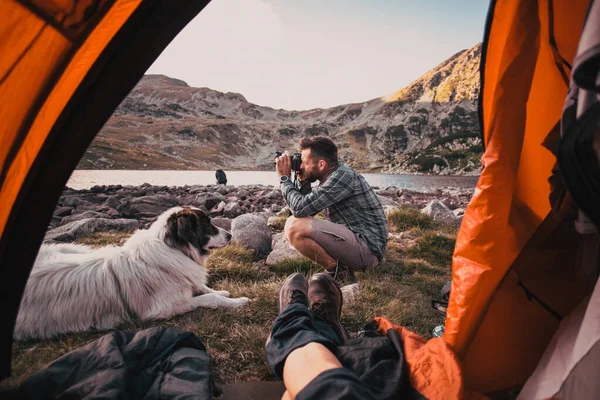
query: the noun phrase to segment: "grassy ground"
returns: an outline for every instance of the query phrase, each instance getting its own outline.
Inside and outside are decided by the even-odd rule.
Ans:
[[[276,295],[282,282],[288,274],[298,270],[310,275],[320,269],[306,258],[289,259],[269,268],[254,261],[252,252],[233,244],[212,253],[207,266],[210,272],[210,286],[216,289],[230,291],[233,297],[244,296],[253,299],[247,306],[236,310],[214,310],[200,309],[167,321],[133,322],[119,328],[126,330],[139,330],[158,325],[174,327],[197,334],[204,342],[215,361],[215,382],[227,383],[254,380],[274,380],[265,361],[264,344],[276,315]],[[443,322],[443,315],[431,308],[430,299],[437,296],[441,287],[451,276],[451,258],[457,228],[436,223],[416,210],[404,208],[391,212],[388,217],[390,232],[394,234],[389,243],[385,259],[376,269],[357,274],[362,286],[357,299],[351,304],[344,305],[342,322],[349,332],[356,332],[376,316],[384,316],[392,321],[426,337],[430,337],[433,327]],[[13,377],[0,384],[0,388],[14,386],[30,374],[60,356],[102,336],[107,332],[66,334],[51,340],[15,342],[13,346]],[[94,246],[121,244],[128,235],[120,233],[101,233],[79,241]]]

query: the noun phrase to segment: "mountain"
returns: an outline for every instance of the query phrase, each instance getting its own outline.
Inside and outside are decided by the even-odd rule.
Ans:
[[[479,92],[479,67],[481,44],[459,52],[443,62],[406,87],[390,95],[360,103],[340,105],[333,108],[290,111],[251,104],[241,94],[220,92],[206,88],[194,88],[179,80],[160,75],[146,75],[122,102],[91,145],[79,164],[80,169],[257,169],[272,169],[275,150],[294,151],[300,138],[307,135],[328,135],[337,143],[342,161],[362,171],[402,173],[478,174],[482,147],[480,143],[476,100]]]

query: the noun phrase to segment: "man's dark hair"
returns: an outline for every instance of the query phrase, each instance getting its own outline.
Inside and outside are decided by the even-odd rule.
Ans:
[[[328,164],[332,165],[336,165],[338,162],[338,151],[337,147],[334,143],[329,137],[323,136],[316,136],[314,137],[306,137],[302,138],[299,144],[299,150],[310,149],[313,156],[324,159]]]

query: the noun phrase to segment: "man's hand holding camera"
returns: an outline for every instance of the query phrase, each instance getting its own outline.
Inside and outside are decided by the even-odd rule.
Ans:
[[[287,151],[282,154],[276,158],[276,171],[278,175],[278,177],[287,176],[289,179],[291,176],[291,158],[288,152]]]

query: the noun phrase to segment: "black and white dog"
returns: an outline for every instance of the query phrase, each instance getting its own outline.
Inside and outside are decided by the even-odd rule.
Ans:
[[[161,214],[148,230],[138,230],[120,247],[113,246],[96,249],[86,246],[70,244],[42,245],[29,278],[21,304],[14,333],[15,338],[48,338],[60,333],[85,331],[93,329],[106,330],[132,319],[165,319],[202,307],[212,308],[223,307],[229,308],[240,307],[248,302],[248,298],[229,298],[228,291],[216,291],[206,286],[207,274],[204,265],[210,249],[226,246],[232,236],[224,230],[213,225],[207,215],[199,209],[176,207]]]

